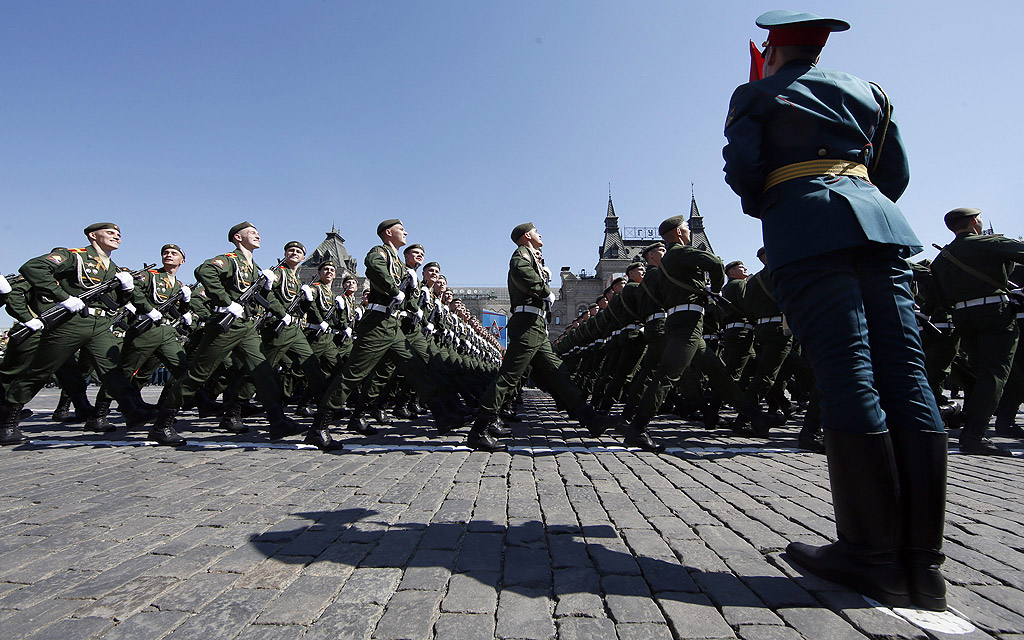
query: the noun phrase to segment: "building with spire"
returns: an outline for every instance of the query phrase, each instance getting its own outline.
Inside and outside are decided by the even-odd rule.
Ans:
[[[604,223],[604,236],[602,244],[598,248],[598,261],[593,274],[588,274],[584,269],[575,274],[571,267],[563,266],[560,271],[561,285],[559,298],[552,307],[552,319],[549,335],[554,338],[561,334],[564,326],[571,322],[602,294],[615,278],[623,276],[629,264],[640,259],[640,253],[644,247],[661,239],[656,227],[620,227],[610,191]],[[691,193],[690,215],[688,221],[691,231],[692,245],[697,248],[712,251],[694,195]]]
[[[360,288],[364,279],[357,274],[357,260],[351,256],[344,245],[345,240],[333,224],[331,231],[327,232],[326,237],[307,257],[299,267],[299,277],[304,282],[309,282],[317,273],[319,265],[328,258],[332,259],[335,264],[337,272],[336,279],[332,286],[332,290],[339,294],[341,293],[341,282],[346,272],[355,275],[359,280]]]

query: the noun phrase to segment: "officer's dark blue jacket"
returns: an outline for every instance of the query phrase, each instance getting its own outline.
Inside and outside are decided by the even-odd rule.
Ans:
[[[740,197],[744,213],[761,219],[769,269],[773,269],[804,258],[874,242],[910,247],[910,254],[919,253],[923,247],[895,203],[909,184],[909,166],[895,121],[890,121],[882,144],[885,99],[879,90],[864,80],[845,73],[822,69],[806,61],[793,61],[768,78],[738,86],[732,97],[725,132],[728,142],[724,150],[726,181]],[[807,177],[787,180],[764,192],[765,177],[774,170],[794,163],[823,159],[854,161],[871,168],[881,145],[881,159],[870,174],[870,183],[858,177]]]

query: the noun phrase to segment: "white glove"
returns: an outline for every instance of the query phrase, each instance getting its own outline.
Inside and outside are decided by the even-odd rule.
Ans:
[[[309,285],[302,285],[301,290],[305,297],[307,301],[313,301],[314,297],[314,292]]]
[[[261,274],[265,276],[267,281],[264,289],[270,290],[275,282],[277,281],[277,276],[272,269],[265,269],[261,271]]]
[[[185,285],[181,285],[182,295],[182,299],[185,303],[189,303],[191,299],[191,289]]]
[[[545,299],[548,304],[553,304],[556,300],[555,294],[552,291]]]
[[[8,294],[12,291],[12,287],[4,276],[0,273],[0,294]]]
[[[432,323],[428,323],[425,325],[425,329],[427,333],[433,333],[434,331],[434,326]]]
[[[285,326],[290,326],[293,320],[292,316],[288,314],[285,314],[281,319],[281,320]]]
[[[352,328],[350,327],[346,327],[344,331],[344,333],[347,337],[351,338],[353,334]]]
[[[413,283],[418,283],[418,278],[416,269],[411,268],[407,268],[407,273],[409,277]]]
[[[125,309],[129,311],[133,315],[137,314],[137,309],[133,304],[129,302],[124,305]]]
[[[325,332],[329,330],[329,323],[326,321],[324,321],[319,324],[320,331]]]
[[[335,297],[335,304],[339,310],[344,310],[345,306],[345,298],[339,295]]]
[[[244,315],[244,307],[238,303],[233,301],[226,307],[226,311],[231,314],[238,318],[242,318]]]
[[[362,318],[364,311],[365,310],[361,307],[357,307],[355,311],[356,320],[358,320]]]
[[[417,310],[415,316],[417,320],[418,321],[422,320],[424,316],[423,311],[421,308],[417,308]]]
[[[70,296],[58,305],[73,313],[77,313],[86,307],[85,302],[74,296]]]
[[[399,291],[395,297],[393,299],[395,303],[400,305],[405,299],[405,294],[403,291]]]
[[[149,312],[145,315],[149,318],[155,323],[160,321],[164,315],[160,311],[154,308]]]
[[[193,315],[191,312],[187,312],[182,315],[182,319],[186,326],[191,326],[193,321]]]
[[[115,278],[121,283],[121,288],[125,291],[132,291],[134,288],[134,280],[132,276],[129,272],[125,272],[121,271],[116,273]]]
[[[32,318],[24,323],[23,324],[34,332],[44,328],[44,323],[40,319],[36,318]]]

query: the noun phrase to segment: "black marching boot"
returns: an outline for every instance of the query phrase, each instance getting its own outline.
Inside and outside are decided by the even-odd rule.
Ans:
[[[98,400],[95,405],[92,416],[86,421],[83,427],[84,430],[99,433],[106,433],[116,430],[116,427],[109,422],[107,418],[111,404],[111,400]]]
[[[237,434],[248,432],[248,428],[244,423],[242,417],[242,408],[240,403],[236,402],[227,402],[223,407],[223,414],[220,422],[218,428]]]
[[[389,417],[383,405],[384,404],[383,399],[378,398],[373,404],[368,414],[378,425],[385,427],[393,426]]]
[[[609,428],[618,426],[621,423],[617,417],[598,413],[589,406],[585,402],[581,402],[575,409],[574,413],[580,424],[586,428],[592,437],[596,438],[600,436]]]
[[[946,480],[948,437],[946,433],[934,431],[896,431],[891,434],[897,461],[904,506],[904,531],[903,562],[907,572],[912,602],[917,607],[932,611],[944,611],[946,607],[946,584],[940,569],[945,557],[942,551],[946,496]]]
[[[496,452],[507,451],[507,446],[502,443],[498,442],[492,434],[491,428],[495,422],[500,426],[502,421],[496,416],[486,416],[480,415],[476,420],[472,426],[466,441],[467,446],[477,451],[492,452]]]
[[[903,547],[904,509],[892,440],[889,432],[871,433],[850,433],[828,430],[824,435],[838,541],[818,547],[799,542],[790,543],[786,549],[789,556],[798,564],[818,576],[844,586],[890,607],[908,607],[912,605],[908,579],[898,551]]]
[[[160,445],[167,446],[183,446],[188,442],[176,432],[173,426],[174,421],[177,411],[173,409],[159,409],[155,423],[149,430],[147,437]]]
[[[118,399],[118,407],[125,420],[127,431],[135,430],[143,427],[157,418],[157,412],[156,407],[147,404],[143,401],[139,390],[134,389],[127,392]]]
[[[71,397],[62,391],[57,405],[53,412],[51,419],[55,422],[66,422],[74,420],[75,417],[71,410]]]
[[[370,436],[377,433],[377,429],[370,425],[366,418],[364,417],[361,405],[357,405],[351,414],[347,427],[350,430],[365,436]]]
[[[269,424],[269,439],[274,440],[302,433],[306,430],[296,421],[285,415],[283,407],[279,406],[266,408],[267,417]]]
[[[6,446],[22,444],[30,440],[22,434],[19,426],[21,410],[24,404],[16,404],[4,403],[0,410],[0,445]]]
[[[809,410],[804,417],[801,430],[798,436],[798,448],[815,453],[825,453],[825,449],[823,438],[822,422],[819,414],[815,415]]]
[[[199,418],[204,419],[218,415],[222,415],[225,411],[224,405],[215,401],[204,389],[200,389],[196,394],[195,398],[195,402]]]
[[[437,430],[439,435],[445,435],[455,429],[465,426],[465,420],[459,416],[452,413],[447,407],[444,401],[439,397],[435,397],[427,403],[428,410],[430,411],[434,425]]]
[[[329,430],[330,416],[332,412],[329,410],[319,410],[316,415],[312,424],[305,434],[304,443],[314,445],[321,450],[326,452],[337,450],[342,448],[342,444],[333,440]]]
[[[666,450],[664,446],[652,440],[649,434],[648,428],[651,418],[638,415],[624,428],[624,442],[627,446],[640,448],[641,450],[653,453],[660,453]]]

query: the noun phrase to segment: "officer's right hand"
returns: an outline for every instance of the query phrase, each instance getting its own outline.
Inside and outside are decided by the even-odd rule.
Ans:
[[[40,319],[36,318],[32,318],[27,321],[22,323],[27,327],[34,332],[42,329],[45,325]]]
[[[58,305],[73,313],[77,313],[86,307],[86,303],[79,298],[74,296],[70,296]]]
[[[405,300],[405,296],[406,297],[404,292],[400,290],[394,298],[394,304],[399,305]]]
[[[238,318],[242,318],[244,314],[244,307],[237,302],[232,301],[226,308],[226,311],[231,314]]]
[[[265,287],[267,290],[271,289],[273,285],[277,280],[277,276],[272,269],[265,269],[260,272],[266,279],[266,283]]]

